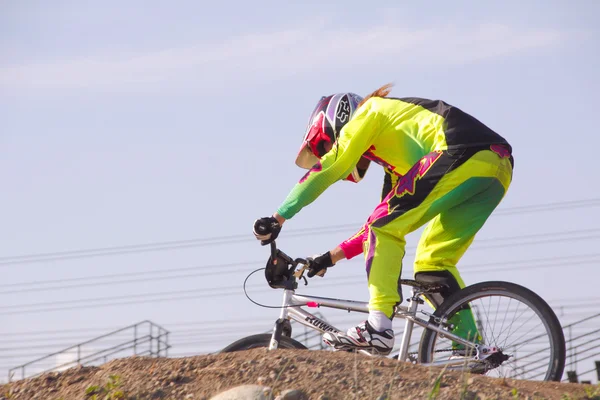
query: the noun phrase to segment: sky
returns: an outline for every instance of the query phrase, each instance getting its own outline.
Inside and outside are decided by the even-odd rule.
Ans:
[[[385,83],[394,82],[393,96],[441,99],[475,116],[507,139],[515,150],[514,182],[501,205],[484,227],[461,262],[467,284],[485,280],[509,280],[529,287],[551,303],[564,323],[596,312],[600,303],[597,287],[600,192],[596,151],[600,146],[596,122],[600,86],[598,1],[508,1],[500,3],[461,1],[426,6],[421,3],[334,1],[277,2],[131,1],[0,1],[0,178],[4,189],[0,198],[0,377],[11,366],[146,319],[171,331],[172,356],[213,352],[240,337],[270,330],[278,311],[258,307],[245,299],[241,285],[249,272],[263,266],[270,252],[255,241],[250,229],[255,218],[272,214],[304,172],[293,164],[310,114],[320,96],[348,90],[364,96]],[[354,232],[378,203],[384,171],[373,166],[360,184],[337,183],[285,225],[277,244],[295,258],[326,252]],[[363,265],[359,258],[335,265],[323,280],[313,280],[302,292],[365,301],[368,296]],[[258,273],[249,279],[251,297],[266,304],[279,305],[281,293],[270,290]],[[418,232],[409,235],[403,277],[412,277],[412,254],[418,240]],[[334,314],[329,319],[345,327],[360,321],[361,315]],[[540,211],[542,204],[559,204]]]

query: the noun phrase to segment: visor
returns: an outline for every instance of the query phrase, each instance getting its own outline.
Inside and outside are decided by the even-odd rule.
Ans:
[[[308,126],[300,149],[296,159],[296,165],[305,169],[310,169],[319,161],[319,157],[316,154],[316,144],[323,140],[328,140],[323,131],[324,127],[324,120],[325,116],[323,112],[313,112]],[[314,145],[311,147],[311,142]]]
[[[304,169],[309,169],[319,162],[319,158],[314,155],[311,151],[306,140],[302,144],[295,161],[296,165]]]

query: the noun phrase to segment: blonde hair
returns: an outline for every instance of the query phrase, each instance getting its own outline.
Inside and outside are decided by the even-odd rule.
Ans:
[[[365,97],[359,104],[357,108],[364,104],[367,101],[371,98],[376,97],[387,97],[391,91],[392,87],[393,87],[393,83],[389,83],[382,86],[370,94]]]

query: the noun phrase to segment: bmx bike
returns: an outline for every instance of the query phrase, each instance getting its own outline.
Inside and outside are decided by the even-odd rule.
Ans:
[[[480,282],[466,287],[448,297],[433,313],[422,309],[428,295],[439,292],[444,286],[403,279],[400,283],[411,288],[406,306],[400,305],[396,307],[394,317],[405,320],[398,354],[393,357],[403,361],[462,370],[493,376],[533,380],[560,381],[565,365],[565,341],[562,328],[556,315],[547,303],[533,291],[514,283],[499,281]],[[270,287],[283,290],[283,300],[279,317],[275,323],[272,334],[266,333],[245,337],[225,347],[221,352],[230,352],[265,347],[269,350],[284,349],[307,349],[304,345],[291,337],[292,333],[291,320],[322,333],[329,332],[340,333],[338,329],[303,308],[331,308],[364,313],[369,313],[367,302],[303,295],[296,293],[299,281],[308,282],[304,274],[308,267],[306,259],[289,257],[272,242],[271,253],[265,269],[265,277]],[[456,313],[471,307],[480,335],[480,340],[468,340],[451,332],[454,327],[450,321]],[[424,328],[418,347],[418,352],[410,353],[409,346],[415,323]],[[456,356],[456,346],[462,347],[461,356]],[[364,350],[359,351],[369,355],[377,355]]]

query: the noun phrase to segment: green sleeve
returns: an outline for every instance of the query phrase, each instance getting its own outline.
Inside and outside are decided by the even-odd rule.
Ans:
[[[290,219],[304,207],[311,203],[332,184],[349,175],[363,154],[369,149],[381,128],[381,116],[374,108],[374,102],[368,101],[359,108],[353,117],[344,127],[341,132],[337,144],[335,144],[330,152],[323,156],[319,163],[314,166],[293,188],[276,212],[286,219]]]

